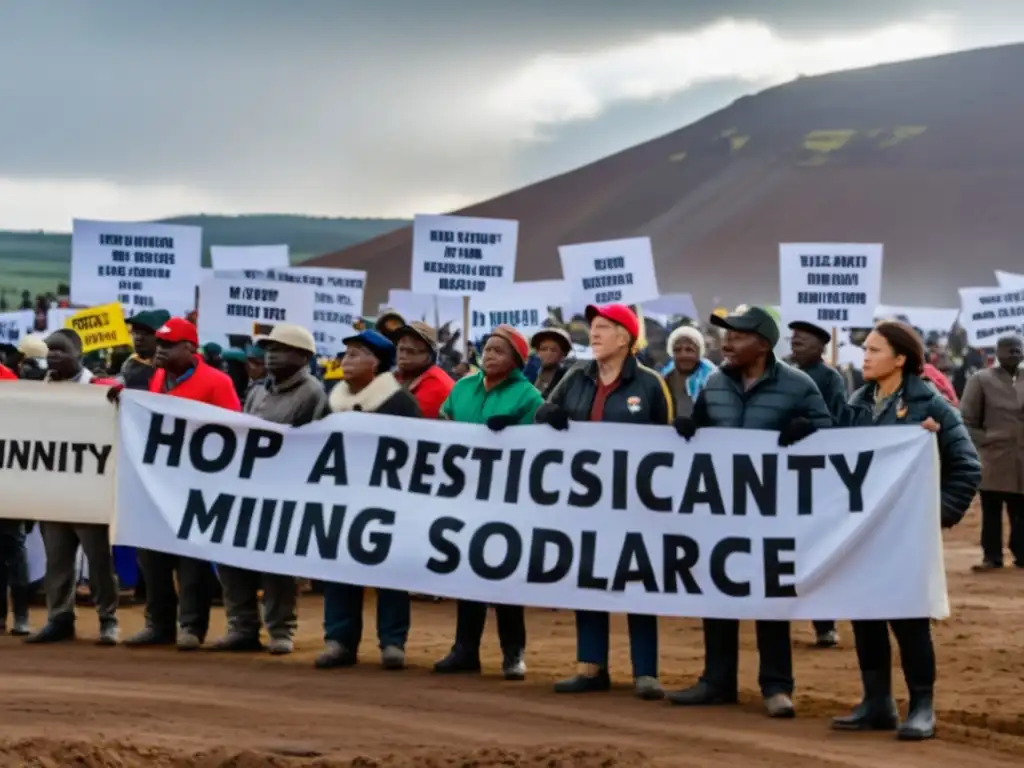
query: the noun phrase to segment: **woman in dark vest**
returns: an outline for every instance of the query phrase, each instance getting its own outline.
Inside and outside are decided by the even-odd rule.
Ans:
[[[924,368],[924,350],[919,336],[905,323],[888,321],[878,324],[865,341],[864,375],[867,384],[854,393],[841,422],[850,426],[885,426],[916,423],[937,433],[940,456],[941,525],[945,529],[957,524],[968,510],[982,477],[978,455],[957,410],[920,376]],[[832,720],[836,730],[896,730],[901,740],[921,740],[934,738],[935,720],[933,699],[936,665],[929,617],[852,621],[865,698],[850,715]],[[910,703],[906,720],[901,725],[892,695],[890,628],[899,646],[904,676],[909,691]]]

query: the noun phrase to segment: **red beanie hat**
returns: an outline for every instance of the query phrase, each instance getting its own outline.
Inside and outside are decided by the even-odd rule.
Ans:
[[[518,357],[520,366],[524,365],[526,360],[529,356],[529,343],[525,336],[510,325],[503,324],[498,326],[492,331],[492,335],[498,336],[507,342],[512,348],[514,352]]]

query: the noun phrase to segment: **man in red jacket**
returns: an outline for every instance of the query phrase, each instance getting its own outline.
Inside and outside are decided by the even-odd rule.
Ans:
[[[138,555],[146,586],[146,628],[125,641],[125,645],[133,647],[176,644],[183,651],[198,649],[204,641],[208,630],[212,596],[209,585],[211,564],[202,561],[170,554],[140,549]],[[241,411],[240,401],[229,376],[207,364],[197,352],[198,338],[196,327],[184,318],[171,318],[155,332],[157,348],[154,358],[155,371],[150,383],[150,391],[202,402],[234,411]],[[175,592],[174,575],[177,570],[179,589]]]

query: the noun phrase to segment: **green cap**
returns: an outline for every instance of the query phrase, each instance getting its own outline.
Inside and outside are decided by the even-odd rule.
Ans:
[[[265,351],[262,346],[250,345],[245,349],[245,356],[247,359],[258,360],[263,360],[265,357]]]
[[[137,325],[148,329],[154,332],[163,326],[171,317],[170,313],[165,310],[159,309],[140,312],[125,320],[126,324],[130,326]]]
[[[780,336],[778,324],[768,311],[760,307],[752,306],[741,312],[732,313],[722,318],[713,314],[710,318],[710,324],[717,327],[741,333],[748,333],[760,335],[768,341],[772,347],[777,346]]]

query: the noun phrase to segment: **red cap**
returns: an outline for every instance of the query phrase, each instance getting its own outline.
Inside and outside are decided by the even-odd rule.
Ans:
[[[198,335],[196,327],[191,323],[183,318],[177,317],[171,318],[155,332],[155,337],[159,340],[172,343],[189,342],[198,346]]]
[[[617,303],[604,305],[588,305],[585,310],[585,316],[591,324],[596,317],[602,317],[624,327],[634,340],[639,339],[639,321],[635,313],[626,305]]]
[[[520,359],[520,365],[523,365],[528,358],[530,350],[528,341],[524,335],[510,325],[503,324],[498,326],[492,331],[492,335],[498,336],[508,342]]]

